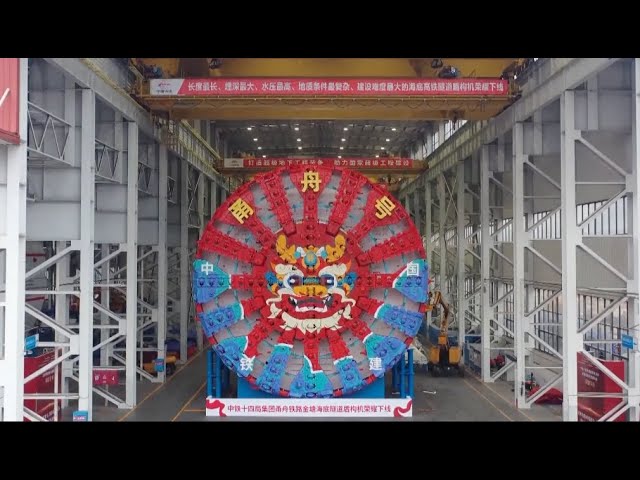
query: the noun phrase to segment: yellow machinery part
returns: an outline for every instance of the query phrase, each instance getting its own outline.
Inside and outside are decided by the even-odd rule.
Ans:
[[[456,347],[450,347],[449,350],[449,364],[452,365],[457,365],[460,363],[461,357],[461,352],[459,346],[454,346]]]

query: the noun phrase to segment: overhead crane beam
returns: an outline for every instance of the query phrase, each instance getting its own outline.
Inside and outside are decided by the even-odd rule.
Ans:
[[[150,94],[149,81],[138,84],[137,99],[155,112],[162,112],[173,119],[240,120],[273,120],[286,118],[292,120],[391,120],[395,121],[418,120],[483,120],[493,117],[512,102],[517,92],[511,90],[509,95],[495,95],[471,90],[461,95],[442,91],[432,94],[414,94],[396,91],[392,95],[379,93],[377,89],[357,92],[353,89],[334,95],[301,89],[301,94],[275,94],[275,90],[266,96],[256,91],[252,94],[232,95],[220,94],[193,95],[182,92],[178,95]],[[417,59],[304,59],[222,59],[219,68],[203,71],[203,66],[212,59],[140,59],[143,69],[154,73],[146,78],[178,79],[183,78],[204,79],[205,91],[210,91],[207,81],[258,80],[299,79],[306,78],[308,82],[340,79],[344,82],[371,79],[375,80],[402,81],[419,84],[428,80],[443,82],[450,81],[439,77],[443,67],[450,66],[457,68],[458,81],[477,82],[487,79],[512,78],[514,69],[522,59],[507,58],[481,59],[448,58],[440,59],[427,58]],[[434,69],[434,59],[441,66]]]
[[[209,68],[211,58],[142,58],[133,60],[148,66],[160,67],[165,78],[176,78],[210,76],[215,77],[255,77],[259,76],[276,77],[290,76],[295,77],[333,76],[340,77],[410,77],[417,78],[436,77],[441,67],[433,68],[432,61],[439,60],[443,66],[451,65],[459,70],[462,76],[471,78],[492,77],[496,78],[522,59],[510,58],[227,58],[221,59],[221,65],[214,69]]]
[[[285,118],[291,120],[391,120],[395,121],[426,120],[437,121],[458,119],[473,120],[483,120],[495,116],[511,103],[513,97],[489,98],[476,97],[443,99],[395,98],[320,98],[278,99],[217,98],[197,99],[142,96],[140,100],[156,112],[165,111],[172,119],[243,120],[277,120]]]

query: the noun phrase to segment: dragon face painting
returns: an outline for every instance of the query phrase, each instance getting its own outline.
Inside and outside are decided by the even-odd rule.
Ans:
[[[428,269],[421,237],[402,206],[382,187],[371,183],[359,173],[334,167],[316,167],[290,166],[259,176],[236,191],[215,213],[198,244],[193,276],[193,296],[200,325],[222,361],[253,386],[273,395],[293,397],[335,397],[350,394],[362,389],[384,375],[402,356],[422,322],[428,295]]]
[[[342,261],[345,251],[346,243],[343,235],[337,235],[334,245],[327,245],[320,247],[309,246],[305,248],[286,244],[286,236],[280,235],[277,240],[276,247],[281,262],[272,264],[272,270],[265,275],[269,288],[277,297],[267,299],[266,303],[270,306],[270,317],[282,319],[284,331],[294,331],[298,336],[307,334],[324,334],[326,329],[337,331],[343,327],[342,318],[351,319],[351,310],[356,301],[347,297],[354,286],[357,275],[350,271],[350,261]]]

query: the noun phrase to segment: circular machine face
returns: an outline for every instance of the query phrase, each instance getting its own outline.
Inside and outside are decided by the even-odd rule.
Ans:
[[[288,397],[336,397],[360,390],[380,377],[399,360],[421,325],[428,296],[428,269],[421,237],[402,205],[382,186],[372,184],[360,173],[335,167],[290,166],[261,175],[234,192],[215,213],[199,242],[194,268],[193,291],[199,324],[224,363],[256,387],[270,394]]]

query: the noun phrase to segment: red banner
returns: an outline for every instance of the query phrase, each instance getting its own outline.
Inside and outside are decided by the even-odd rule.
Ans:
[[[246,78],[205,78],[183,79],[151,79],[150,84],[150,94],[156,96],[348,96],[421,96],[508,96],[508,81],[494,78],[460,78],[450,79],[428,78],[423,79],[415,78],[279,78],[271,77],[259,78],[248,77]]]
[[[622,393],[622,388],[606,375],[583,354],[579,352],[578,357],[578,393],[584,393],[589,392],[618,394]],[[610,397],[608,398],[578,398],[578,421],[596,421],[609,412],[620,403],[623,399]],[[624,361],[601,361],[601,363],[614,373],[619,379],[624,380]],[[625,421],[624,414],[615,419],[619,422]]]
[[[19,88],[20,58],[0,58],[0,143],[5,142],[15,144],[20,143],[19,132]]]
[[[25,384],[24,389],[24,394],[39,394],[54,393],[55,368],[52,368]],[[24,374],[26,378],[29,375],[55,360],[55,351],[51,350],[38,356],[25,357],[24,362]],[[50,421],[54,419],[54,400],[50,399],[35,400],[31,399],[24,400],[24,406],[46,419]],[[25,422],[29,420],[25,416]]]
[[[93,385],[118,385],[119,381],[119,374],[118,370],[108,369],[94,369],[93,374]]]
[[[397,169],[399,168],[413,170],[411,169],[419,170],[425,167],[425,162],[407,158],[386,157],[376,158],[277,158],[266,157],[268,158],[229,158],[225,159],[224,164],[225,169],[241,169],[272,168],[295,165],[307,165],[311,166],[330,165],[363,169]]]

